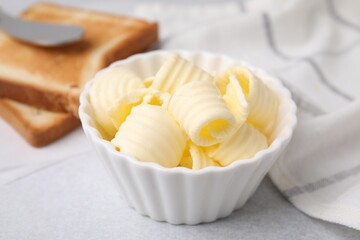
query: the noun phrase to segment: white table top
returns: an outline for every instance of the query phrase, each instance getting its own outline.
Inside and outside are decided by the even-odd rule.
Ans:
[[[283,198],[267,177],[255,194],[242,209],[233,213],[230,217],[208,224],[193,226],[180,225],[176,226],[155,221],[137,214],[134,210],[129,208],[117,193],[96,155],[94,151],[89,152],[67,159],[3,186],[0,190],[0,239],[128,239],[195,239],[242,239],[246,240],[259,239],[277,240],[282,239],[325,239],[329,240],[352,239],[359,239],[360,232],[338,225],[310,218],[299,211]]]

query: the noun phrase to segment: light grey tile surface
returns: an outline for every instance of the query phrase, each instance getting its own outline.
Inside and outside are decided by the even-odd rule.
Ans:
[[[169,239],[170,235],[172,239],[265,239],[269,240],[288,239],[325,239],[329,240],[354,239],[360,239],[360,232],[342,226],[313,219],[301,213],[282,197],[267,177],[256,193],[242,209],[235,212],[229,217],[212,223],[193,226],[181,225],[177,226],[155,221],[140,215],[126,205],[119,195],[93,151],[59,163],[0,188],[0,239],[69,239]]]

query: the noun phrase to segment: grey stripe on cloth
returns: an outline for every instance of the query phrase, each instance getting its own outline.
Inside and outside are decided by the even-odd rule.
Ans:
[[[275,43],[275,40],[273,34],[273,30],[270,18],[268,14],[267,13],[263,13],[262,15],[264,23],[266,34],[271,50],[284,60],[296,60],[301,61],[307,59],[305,58],[300,58],[302,57],[297,58],[288,56],[280,51]],[[334,56],[339,56],[344,55],[350,52],[355,48],[359,46],[360,42],[360,38],[355,42],[350,45],[350,46],[340,50],[341,51],[325,50],[327,51],[322,50],[320,51],[314,52],[312,57],[324,55]],[[338,22],[339,20],[332,16],[334,20]],[[348,24],[342,23],[344,25],[349,26]],[[358,27],[359,29],[359,33],[360,31],[360,27]]]
[[[273,34],[273,30],[269,16],[267,13],[263,13],[262,16],[263,21],[264,23],[266,36],[270,47],[273,52],[277,55],[285,60],[296,60],[284,54],[280,51],[275,43],[275,39]]]
[[[262,16],[265,28],[265,30],[269,45],[272,51],[284,60],[291,61],[298,60],[306,62],[311,66],[317,75],[321,83],[323,83],[329,90],[345,99],[346,100],[350,101],[354,100],[354,98],[343,92],[330,83],[322,72],[320,68],[310,57],[306,58],[297,58],[288,56],[280,51],[278,48],[274,38],[273,29],[269,15],[267,13],[263,13]]]
[[[242,13],[246,13],[247,11],[245,4],[245,0],[240,0],[239,3],[240,11],[241,9]]]
[[[296,103],[298,107],[305,111],[313,116],[318,116],[324,114],[325,112],[316,105],[305,99],[301,97],[300,96],[292,86],[290,86],[290,84],[283,80],[282,77],[277,76],[282,82],[286,88],[290,91],[293,99]]]
[[[359,39],[350,45],[340,51],[325,51],[314,55],[318,55],[335,56],[340,57],[352,52],[352,50],[353,50],[360,46],[360,37],[359,35]]]
[[[338,22],[358,32],[360,32],[360,26],[357,26],[357,25],[346,20],[342,17],[341,16],[336,10],[336,9],[335,5],[334,0],[328,0],[327,2],[327,6],[330,13],[333,19]]]
[[[282,191],[283,194],[288,198],[294,197],[305,193],[311,193],[334,184],[342,181],[349,178],[360,174],[360,164],[354,167],[337,173],[333,175],[305,185],[301,186],[296,186],[292,188]]]
[[[317,66],[316,62],[309,58],[304,60],[309,63],[309,64],[314,70],[317,74],[321,82],[325,85],[334,93],[340,96],[349,101],[353,101],[354,99],[354,98],[336,88],[336,87],[329,82],[318,65]]]

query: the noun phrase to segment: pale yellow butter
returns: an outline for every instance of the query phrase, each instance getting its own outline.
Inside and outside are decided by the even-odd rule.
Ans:
[[[97,122],[103,130],[107,136],[102,136],[107,139],[112,139],[112,138],[118,130],[118,126],[122,123],[120,119],[113,119],[113,114],[109,114],[109,109],[113,112],[116,104],[123,98],[132,94],[132,91],[137,89],[144,88],[145,86],[142,80],[136,74],[125,68],[121,67],[114,67],[105,70],[98,75],[94,83],[91,88],[90,93],[90,101],[94,112],[95,118]],[[137,100],[131,99],[131,104]],[[126,115],[120,118],[125,119]],[[121,114],[125,115],[125,112],[121,112]]]
[[[90,91],[90,99],[94,112],[94,116],[105,139],[111,140],[112,144],[121,152],[132,156],[140,161],[149,162],[155,162],[165,167],[173,167],[180,166],[195,170],[201,169],[209,166],[227,166],[237,160],[250,158],[260,151],[268,147],[268,141],[276,125],[278,108],[279,103],[276,94],[249,69],[244,67],[231,67],[216,78],[199,67],[176,54],[172,54],[168,57],[155,76],[142,80],[134,73],[122,67],[111,68],[101,73],[97,78]]]
[[[161,92],[157,90],[150,90],[144,95],[143,99],[143,103],[148,103],[146,104],[161,106],[165,108],[167,108],[169,104],[171,97],[171,95],[170,94],[165,92]]]
[[[237,160],[246,159],[253,157],[259,151],[268,147],[267,140],[265,136],[259,131],[248,123],[244,123],[235,133],[227,138],[221,143],[217,145],[211,147],[207,149],[207,154],[218,162],[223,166],[226,166]]]
[[[226,91],[223,95],[224,101],[226,102],[227,106],[234,116],[237,122],[237,127],[241,127],[241,126],[246,120],[249,114],[249,106],[238,80],[235,75],[230,75],[229,78],[229,82],[226,87]]]
[[[136,89],[128,93],[124,93],[113,105],[108,107],[108,115],[110,118],[116,130],[117,131],[126,118],[130,113],[133,107],[143,102],[144,97],[150,93],[149,89],[143,88],[139,88],[141,89]]]
[[[186,143],[186,136],[177,124],[173,117],[162,107],[146,104],[142,104],[132,108],[131,113],[120,127],[115,137],[111,142],[116,147],[122,152],[130,155],[141,161],[158,163],[165,167],[175,167],[179,165]]]
[[[192,169],[197,170],[210,166],[220,166],[216,161],[206,154],[205,150],[202,148],[194,144],[191,144],[189,150],[192,161]]]
[[[210,166],[220,166],[216,161],[209,156],[207,154],[204,148],[198,146],[191,142],[189,142],[184,152],[184,154],[180,162],[179,166],[185,167],[190,169],[197,170]]]
[[[220,91],[221,92],[226,92],[226,89],[230,81],[230,76],[235,76],[238,80],[243,91],[246,99],[249,105],[249,113],[247,121],[252,124],[262,132],[269,138],[274,129],[277,118],[278,110],[278,99],[275,93],[253,73],[247,68],[243,67],[232,67],[215,79],[215,83]]]
[[[179,88],[173,95],[169,104],[169,111],[176,119],[192,141],[199,146],[209,146],[218,143],[229,134],[234,129],[236,121],[230,110],[227,107],[225,102],[212,82],[208,80],[201,81],[193,81],[186,84]]]
[[[180,87],[185,84],[192,81],[203,80],[208,80],[212,81],[214,77],[199,67],[190,62],[183,58],[182,58],[177,54],[173,54],[168,57],[155,76],[151,86],[150,87],[151,89],[155,89],[172,94]]]

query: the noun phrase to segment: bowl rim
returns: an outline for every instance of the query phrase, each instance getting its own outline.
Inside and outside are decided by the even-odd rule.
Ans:
[[[230,171],[244,165],[258,163],[268,156],[275,152],[290,140],[297,124],[297,107],[291,96],[290,91],[284,86],[280,80],[260,68],[254,67],[246,62],[237,59],[223,54],[214,53],[206,51],[193,51],[176,49],[178,50],[156,50],[143,53],[139,53],[122,60],[115,61],[110,65],[98,71],[85,85],[80,95],[79,115],[82,126],[87,138],[90,138],[98,144],[102,145],[106,150],[117,158],[121,157],[123,161],[126,161],[139,167],[151,169],[167,173],[175,173],[195,175],[199,175],[206,174],[211,172],[216,173],[220,173],[226,171]],[[101,138],[98,130],[88,123],[93,119],[85,111],[86,108],[91,107],[87,97],[91,87],[98,75],[106,69],[111,68],[137,60],[141,58],[150,58],[159,55],[170,54],[175,53],[187,55],[191,55],[195,54],[204,55],[208,57],[217,57],[242,64],[261,71],[261,74],[264,75],[272,81],[276,83],[277,91],[282,92],[289,106],[288,119],[289,117],[288,123],[281,132],[286,132],[279,137],[275,138],[268,148],[262,150],[255,154],[252,158],[237,160],[227,166],[221,167],[211,166],[196,170],[190,169],[183,167],[166,168],[155,162],[145,162],[138,160],[132,156],[116,151],[111,142]]]

